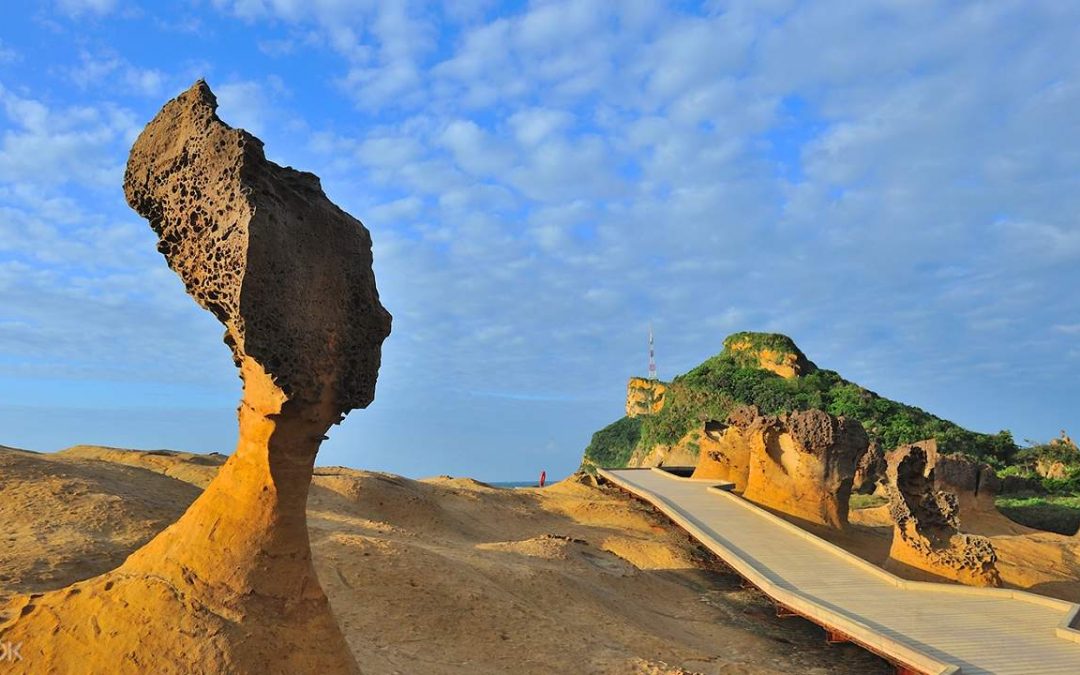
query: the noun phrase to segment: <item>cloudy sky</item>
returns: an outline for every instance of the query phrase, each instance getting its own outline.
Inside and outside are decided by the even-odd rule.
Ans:
[[[0,444],[52,451],[75,443],[229,452],[235,441],[235,408],[241,388],[215,320],[191,301],[154,248],[154,235],[122,200],[122,170],[131,141],[164,102],[204,76],[219,96],[221,118],[261,136],[271,159],[319,174],[330,197],[371,228],[379,290],[394,319],[374,404],[333,430],[319,461],[423,476],[442,473],[511,480],[572,471],[593,431],[621,416],[626,378],[646,371],[648,324],[654,325],[661,378],[683,372],[720,349],[723,336],[740,329],[789,333],[813,360],[877,391],[983,431],[1013,430],[1018,439],[1048,439],[1063,426],[1080,433],[1080,3],[1033,0],[960,1],[544,2],[461,0],[445,4],[343,0],[224,0],[154,3],[131,0],[59,0],[0,7]]]

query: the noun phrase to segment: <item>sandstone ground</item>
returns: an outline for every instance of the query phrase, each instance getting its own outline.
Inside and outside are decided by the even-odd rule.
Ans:
[[[800,619],[777,619],[770,604],[755,591],[742,589],[738,580],[649,508],[611,489],[570,480],[542,490],[500,490],[468,479],[438,478],[416,481],[392,475],[339,468],[319,468],[307,506],[316,570],[351,650],[365,673],[730,673],[889,673],[887,664],[851,645],[825,645],[822,630]],[[61,453],[39,454],[0,447],[0,518],[12,525],[0,555],[0,605],[14,594],[50,591],[117,567],[125,557],[178,517],[215,474],[224,457],[158,452],[137,452],[82,446]]]

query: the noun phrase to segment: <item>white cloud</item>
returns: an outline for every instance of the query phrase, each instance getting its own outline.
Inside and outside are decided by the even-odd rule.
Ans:
[[[0,40],[0,65],[16,62],[19,58],[19,54],[12,48],[5,46],[3,40]]]
[[[57,8],[71,18],[79,18],[87,14],[102,16],[110,13],[118,7],[118,0],[57,0]]]

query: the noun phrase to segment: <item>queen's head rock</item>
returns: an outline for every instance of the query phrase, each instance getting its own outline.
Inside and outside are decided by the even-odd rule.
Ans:
[[[146,219],[159,238],[158,248],[196,301],[221,321],[238,366],[248,358],[262,369],[287,399],[304,405],[325,403],[340,412],[367,406],[373,399],[382,343],[390,331],[390,314],[380,305],[372,267],[371,238],[365,227],[326,198],[317,176],[274,164],[265,158],[262,142],[244,130],[231,128],[216,116],[216,97],[203,80],[168,103],[139,136],[130,153],[123,189],[130,206]]]
[[[261,140],[218,119],[215,95],[202,80],[164,106],[138,137],[131,150],[124,181],[125,197],[159,237],[158,248],[194,299],[220,321],[243,382],[237,448],[214,479],[180,519],[134,553],[116,570],[52,593],[17,599],[0,631],[5,640],[22,641],[25,663],[42,672],[143,672],[153,664],[166,664],[162,672],[231,672],[240,673],[355,672],[357,668],[312,566],[305,509],[316,453],[329,428],[351,410],[365,407],[373,401],[383,341],[390,333],[391,317],[380,303],[372,267],[371,239],[367,228],[327,199],[316,176],[267,161]]]

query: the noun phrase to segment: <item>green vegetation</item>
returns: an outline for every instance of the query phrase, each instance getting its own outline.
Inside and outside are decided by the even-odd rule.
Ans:
[[[776,353],[776,363],[781,363],[786,355],[793,354],[802,359],[806,358],[791,338],[782,334],[749,332],[739,332],[728,336],[723,342],[724,352],[728,357],[743,367],[758,368],[757,352],[768,350]],[[732,345],[743,343],[749,345],[749,349],[732,350]]]
[[[1063,495],[1046,496],[1032,495],[1030,496],[1009,496],[996,498],[996,505],[1001,512],[1014,521],[1032,528],[1050,531],[1066,535],[1073,535],[1080,527],[1080,495],[1067,496]]]
[[[986,462],[999,469],[1012,463],[1018,449],[1010,433],[984,434],[970,431],[915,407],[889,400],[842,378],[834,371],[818,369],[797,378],[786,379],[759,367],[755,357],[747,361],[748,351],[724,351],[671,381],[660,413],[629,420],[625,418],[596,434],[585,453],[586,462],[602,466],[622,466],[635,450],[626,446],[632,435],[626,431],[633,422],[634,444],[646,450],[658,444],[673,445],[693,429],[708,419],[723,420],[738,404],[754,404],[765,414],[779,414],[796,410],[819,409],[860,420],[870,436],[886,449],[935,437],[943,454],[959,452]],[[748,340],[754,347],[803,355],[790,338],[778,334],[736,333],[725,339],[725,346]]]
[[[860,420],[870,436],[887,449],[933,437],[938,439],[939,446],[944,453],[961,452],[1000,467],[1008,464],[1017,449],[1009,431],[991,435],[972,432],[917,408],[886,399],[842,378],[833,371],[820,369],[798,378],[786,379],[766,370],[742,365],[726,351],[674,380],[668,391],[663,409],[658,414],[642,418],[641,439],[646,448],[658,443],[670,445],[675,443],[690,430],[707,419],[723,419],[738,404],[756,404],[766,415],[818,408],[839,416],[845,416]]]
[[[1013,464],[997,472],[999,477],[1017,476],[1039,481],[1043,489],[1049,493],[1065,497],[1080,495],[1080,450],[1076,446],[1058,442],[1034,445],[1018,450],[1013,457]],[[1059,462],[1064,466],[1066,476],[1058,478],[1041,477],[1035,470],[1040,463],[1046,466]]]
[[[613,467],[626,466],[630,459],[634,449],[638,444],[640,437],[642,417],[634,418],[623,417],[623,418],[593,434],[590,445],[585,449],[585,459],[582,468],[592,473],[596,467]]]
[[[849,503],[849,508],[854,510],[878,507],[886,504],[890,501],[884,496],[869,494],[871,495],[855,493],[850,496]]]

